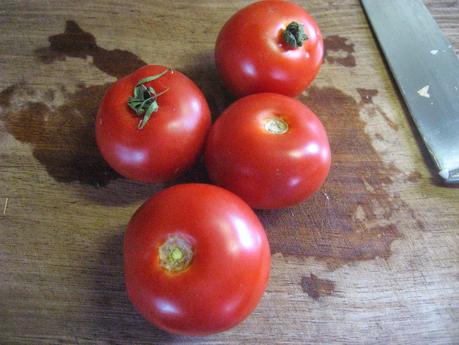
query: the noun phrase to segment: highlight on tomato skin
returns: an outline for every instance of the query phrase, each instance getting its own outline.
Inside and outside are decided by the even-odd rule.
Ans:
[[[269,245],[263,226],[251,208],[235,194],[216,186],[204,184],[181,184],[166,189],[151,197],[135,212],[130,221],[124,239],[124,270],[127,295],[138,312],[155,326],[171,333],[186,335],[206,335],[223,331],[232,328],[248,317],[258,304],[268,283],[271,261]]]
[[[290,207],[302,202],[318,191],[327,178],[331,163],[330,147],[326,131],[319,119],[308,107],[296,99],[274,93],[262,93],[244,97],[231,104],[220,116],[211,128],[206,144],[205,155],[206,168],[212,182],[237,194],[252,207],[258,209],[268,209]]]
[[[237,98],[256,93],[269,92],[282,94],[293,97],[297,96],[309,86],[316,77],[323,61],[324,49],[323,39],[319,28],[313,17],[301,7],[290,1],[268,0],[253,3],[239,10],[224,24],[217,38],[215,46],[215,59],[218,72],[226,88]]]
[[[147,65],[114,83],[107,91],[101,103],[96,119],[95,128],[97,145],[102,155],[109,165],[123,177],[149,183],[162,182],[175,178],[191,167],[201,153],[211,122],[210,111],[205,97],[193,81],[180,72],[161,65]]]

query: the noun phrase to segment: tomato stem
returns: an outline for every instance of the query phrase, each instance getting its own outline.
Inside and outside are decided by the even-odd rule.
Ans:
[[[290,47],[295,49],[302,46],[304,41],[308,39],[308,36],[305,34],[303,25],[298,23],[299,22],[291,21],[293,22],[289,23],[285,30],[283,31],[282,36],[284,40],[285,43]]]
[[[177,273],[186,270],[189,266],[193,257],[193,251],[191,243],[181,235],[171,235],[159,248],[159,255],[160,265],[165,269],[170,272]]]
[[[152,113],[159,111],[159,106],[157,102],[157,98],[169,90],[169,88],[159,93],[158,94],[153,87],[149,86],[147,87],[145,84],[161,77],[172,69],[168,68],[161,73],[139,80],[134,89],[134,95],[128,99],[128,105],[134,112],[136,116],[143,116],[142,120],[139,122],[138,127],[140,129],[144,128],[144,127],[150,118]]]
[[[273,134],[278,135],[286,133],[289,129],[289,125],[288,124],[284,119],[278,117],[274,117],[266,120],[264,126],[265,130],[269,133]]]

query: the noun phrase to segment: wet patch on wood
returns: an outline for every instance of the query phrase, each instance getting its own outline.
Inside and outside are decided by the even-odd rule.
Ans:
[[[40,61],[46,64],[52,63],[56,61],[62,61],[69,57],[79,58],[84,59],[91,58],[94,65],[100,70],[111,76],[118,78],[122,77],[147,64],[136,55],[129,51],[117,49],[111,50],[107,50],[97,45],[95,37],[91,33],[83,31],[75,21],[66,21],[66,25],[64,33],[54,35],[49,37],[49,47],[37,49],[35,52]]]
[[[359,90],[362,99],[359,103],[353,98],[334,88],[322,88],[312,87],[302,100],[320,117],[328,132],[331,144],[333,162],[329,177],[321,192],[297,207],[286,210],[270,211],[259,211],[268,232],[272,251],[300,257],[316,256],[338,265],[343,262],[390,256],[391,243],[401,236],[393,216],[406,207],[401,200],[388,194],[386,187],[393,183],[390,177],[399,173],[395,167],[384,165],[364,130],[364,123],[360,120],[359,113],[363,107],[373,106],[372,100],[378,93],[374,90]],[[2,117],[8,131],[19,141],[31,144],[34,157],[45,166],[49,174],[59,182],[77,182],[101,187],[119,176],[107,166],[98,152],[94,136],[94,121],[99,103],[110,84],[103,85],[91,86],[79,85],[76,91],[68,92],[65,86],[39,94],[28,86],[20,85],[9,87],[0,93],[0,105],[3,109]],[[146,63],[129,51],[107,50],[98,46],[93,35],[84,31],[74,22],[67,22],[65,32],[50,37],[50,46],[36,51],[40,60],[45,64],[71,57],[86,59],[90,55],[96,67],[114,77],[127,74]],[[207,180],[202,161],[193,171],[177,181]],[[354,46],[341,38],[331,38],[331,51],[344,43],[342,50],[352,55]],[[58,106],[50,105],[58,92],[63,94],[64,103]],[[223,95],[218,109],[228,102],[227,96]]]
[[[15,91],[17,87],[16,85],[13,85],[8,87],[1,92],[0,93],[0,105],[3,109],[8,108],[11,104],[11,100]]]
[[[31,144],[33,155],[46,169],[50,176],[59,182],[69,182],[78,181],[82,183],[97,186],[105,186],[110,180],[120,177],[104,161],[99,152],[95,141],[94,124],[99,102],[109,85],[79,88],[75,93],[63,93],[68,101],[59,107],[53,107],[43,102],[27,101],[17,109],[8,109],[3,116],[3,120],[9,133],[13,135],[19,141]],[[23,98],[26,92],[32,92],[32,97],[34,91],[25,86],[20,87],[9,100],[15,102]]]
[[[77,181],[81,183],[96,186],[105,186],[110,180],[121,177],[108,167],[99,153],[95,142],[94,123],[99,105],[110,84],[88,86],[79,83],[75,92],[69,92],[64,84],[39,94],[31,87],[23,84],[11,86],[0,92],[0,106],[3,111],[1,117],[5,122],[7,130],[18,140],[32,145],[34,157],[45,166],[48,173],[58,182],[70,182]],[[67,21],[64,33],[49,36],[49,46],[34,50],[38,60],[45,64],[51,64],[57,61],[64,61],[69,57],[90,60],[93,65],[101,71],[116,78],[122,77],[145,65],[144,61],[136,55],[128,51],[118,49],[108,50],[98,46],[94,35],[85,31],[74,21]],[[209,73],[209,66],[203,62],[185,71],[193,79],[197,79],[205,94],[214,115],[221,113],[231,100],[231,96],[222,89],[217,81],[215,67]],[[192,168],[189,172],[178,178],[178,182],[189,181],[207,181],[203,163]],[[57,107],[52,105],[58,94],[65,103]],[[202,75],[211,73],[211,82],[203,81]],[[210,59],[203,55],[200,60],[205,62]]]
[[[2,118],[8,131],[19,141],[31,144],[34,157],[45,166],[48,173],[58,182],[77,182],[95,186],[104,186],[111,180],[120,177],[104,161],[98,150],[95,140],[94,125],[99,105],[110,83],[102,85],[90,86],[79,84],[75,92],[68,92],[64,85],[59,90],[49,89],[40,95],[28,85],[12,85],[0,93],[0,105],[3,110]],[[116,78],[129,74],[146,63],[133,53],[119,49],[107,50],[98,46],[93,35],[84,31],[73,21],[67,21],[64,33],[49,37],[50,46],[35,51],[40,61],[47,64],[70,57],[86,59],[90,55],[95,66],[102,71]],[[61,92],[65,103],[57,107],[51,105],[57,92]]]
[[[376,89],[371,89],[357,88],[357,92],[358,92],[361,98],[361,101],[366,104],[373,103],[373,97],[377,96],[378,92]]]
[[[422,177],[422,175],[417,171],[412,171],[407,177],[407,181],[414,183],[418,182]]]
[[[315,274],[310,274],[310,277],[304,276],[301,279],[301,286],[303,290],[307,295],[317,301],[320,297],[325,296],[332,295],[335,290],[335,282],[325,279],[319,279]]]
[[[321,191],[299,206],[285,210],[259,211],[269,236],[272,252],[301,257],[314,257],[326,260],[332,269],[350,261],[373,259],[377,257],[388,258],[391,254],[391,244],[395,240],[403,237],[397,226],[404,215],[415,219],[415,214],[399,197],[387,192],[393,182],[391,177],[399,175],[400,171],[393,165],[384,164],[372,144],[372,139],[365,133],[365,124],[358,115],[377,93],[373,90],[360,91],[365,101],[359,101],[337,89],[313,87],[300,99],[318,115],[328,132],[332,154],[332,165],[329,176]]]
[[[339,64],[346,67],[356,67],[356,60],[354,54],[354,44],[349,41],[348,38],[337,35],[331,35],[324,38],[325,54],[324,58],[328,63],[333,64]]]

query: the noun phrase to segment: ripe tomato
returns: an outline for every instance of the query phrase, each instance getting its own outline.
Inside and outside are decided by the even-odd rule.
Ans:
[[[201,151],[211,121],[209,108],[203,94],[193,82],[180,72],[156,65],[149,65],[141,68],[126,77],[115,82],[105,94],[96,119],[96,140],[102,155],[112,168],[125,177],[146,182],[161,182],[175,177],[191,166]],[[142,80],[156,75],[154,80]],[[152,113],[149,120],[148,113]]]
[[[296,4],[286,1],[262,1],[250,5],[242,9],[230,18],[221,31],[216,41],[215,56],[217,68],[227,88],[238,97],[254,93],[271,92],[292,96],[300,94],[316,77],[323,59],[323,40],[318,27],[313,18],[304,10]]]
[[[203,335],[223,331],[236,325],[248,316],[256,306],[262,295],[268,282],[270,267],[270,253],[269,246],[263,227],[254,213],[247,204],[234,194],[219,187],[203,184],[182,184],[165,189],[148,200],[139,208],[130,221],[124,242],[124,265],[126,286],[129,298],[136,308],[145,318],[158,327],[173,333],[188,335]]]
[[[318,190],[328,175],[331,161],[329,143],[325,130],[320,121],[311,110],[299,101],[289,97],[277,94],[263,93],[248,96],[237,101],[224,111],[211,128],[206,147],[205,159],[208,172],[212,181],[237,194],[255,208],[265,209],[287,207],[300,202]]]

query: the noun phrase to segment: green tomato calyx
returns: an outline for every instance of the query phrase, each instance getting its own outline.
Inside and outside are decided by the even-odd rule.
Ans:
[[[303,46],[304,40],[305,42],[308,38],[304,31],[304,26],[294,21],[290,22],[292,23],[289,23],[285,30],[283,31],[282,36],[284,41],[290,48],[294,48],[295,49],[299,47]]]
[[[161,73],[139,80],[134,88],[133,96],[129,98],[128,102],[128,106],[133,110],[136,116],[143,116],[142,120],[139,122],[138,127],[140,129],[144,128],[151,116],[153,112],[157,112],[159,110],[159,106],[157,102],[158,97],[168,91],[170,89],[167,89],[159,93],[158,94],[153,87],[149,86],[147,87],[145,84],[161,77],[172,69],[168,68]]]

